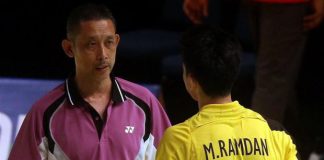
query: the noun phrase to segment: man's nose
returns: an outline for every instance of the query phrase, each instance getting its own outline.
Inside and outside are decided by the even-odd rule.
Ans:
[[[97,58],[100,59],[107,59],[108,58],[107,49],[104,45],[100,45],[98,51]]]

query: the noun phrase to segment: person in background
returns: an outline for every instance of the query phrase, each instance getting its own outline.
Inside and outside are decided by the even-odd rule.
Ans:
[[[307,31],[315,28],[320,24],[324,16],[324,0],[313,0],[309,1],[301,0],[256,0],[251,2],[252,24],[256,47],[257,57],[255,90],[252,101],[252,108],[261,113],[280,122],[285,123],[288,119],[286,115],[287,113],[291,114],[290,119],[296,119],[293,115],[297,116],[298,104],[296,98],[296,82],[297,80],[303,52],[305,47],[307,36]]]
[[[216,1],[202,0],[184,0],[183,3],[183,10],[188,19],[194,24],[198,24],[207,23],[215,25],[216,24],[222,27],[222,29],[228,32],[233,33],[235,32],[235,28],[237,27],[237,22],[241,6],[241,1],[243,0],[220,0]]]
[[[115,77],[111,74],[115,61],[117,47],[121,37],[116,32],[116,22],[109,9],[103,5],[91,4],[85,4],[74,9],[68,18],[67,23],[67,38],[62,41],[62,47],[68,57],[74,58],[75,66],[75,73],[68,77],[64,83],[58,86],[34,104],[25,119],[14,143],[8,160],[22,160],[58,159],[61,160],[72,159],[87,160],[94,159],[98,160],[111,159],[121,159],[125,160],[144,159],[154,159],[157,146],[166,128],[170,126],[169,120],[165,112],[156,97],[148,90],[141,86],[120,78]]]
[[[178,160],[201,159],[270,159],[278,159],[293,160],[297,159],[297,150],[292,138],[278,122],[268,119],[266,119],[256,112],[246,108],[237,101],[232,101],[231,94],[231,90],[239,71],[241,47],[239,40],[232,35],[212,25],[203,24],[192,27],[183,34],[181,42],[182,46],[183,68],[183,80],[187,91],[193,99],[198,102],[199,112],[182,123],[178,124],[167,129],[159,145],[156,156],[157,160],[180,159]]]
[[[255,81],[255,90],[252,99],[252,108],[264,115],[283,123],[290,132],[296,137],[298,146],[302,159],[306,159],[309,156],[308,145],[302,142],[303,136],[302,123],[301,121],[303,114],[302,104],[297,96],[297,85],[298,77],[301,71],[302,58],[304,57],[306,43],[309,43],[309,32],[317,28],[322,22],[324,15],[324,0],[318,0],[255,0],[250,3],[251,10],[252,30],[254,36],[257,55],[257,59]],[[313,118],[312,123],[318,123]],[[307,108],[311,108],[309,105]]]

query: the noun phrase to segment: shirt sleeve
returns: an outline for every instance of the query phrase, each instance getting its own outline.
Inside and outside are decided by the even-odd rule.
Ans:
[[[148,92],[148,95],[147,93],[149,99],[148,104],[150,110],[149,117],[146,119],[150,119],[149,126],[147,129],[150,131],[148,136],[146,140],[141,144],[142,148],[140,152],[142,152],[142,153],[138,155],[142,155],[136,159],[155,159],[155,158],[157,147],[162,137],[164,132],[167,128],[171,126],[169,119],[163,108],[155,96]]]
[[[167,115],[162,106],[159,102],[155,97],[152,97],[151,100],[150,104],[151,110],[151,128],[152,126],[151,133],[154,138],[154,145],[157,149],[157,147],[166,129],[171,126],[171,124]]]
[[[283,151],[284,155],[283,155],[285,160],[295,160],[300,159],[300,155],[299,155],[295,144],[293,139],[283,125],[277,121],[267,118],[266,119],[271,129],[272,131],[273,129],[273,135],[278,142],[278,146],[283,147],[279,149],[285,150]]]
[[[285,159],[288,160],[298,160],[299,158],[298,153],[296,147],[296,146],[293,142],[292,138],[289,135],[285,134],[284,137],[285,135],[284,139],[286,146],[286,152],[285,156],[286,155]]]
[[[39,117],[35,111],[36,110],[31,110],[26,116],[17,136],[10,152],[8,160],[40,160],[41,158],[41,151],[47,151],[44,144],[42,142],[42,137],[44,137],[43,129],[42,124],[42,119],[40,115]]]
[[[189,134],[186,127],[181,126],[177,125],[179,126],[174,126],[167,129],[161,141],[157,150],[156,159],[157,160],[188,160],[192,159],[190,152],[191,144],[191,140]]]

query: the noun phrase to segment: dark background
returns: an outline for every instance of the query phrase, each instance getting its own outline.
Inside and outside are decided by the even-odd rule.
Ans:
[[[77,5],[88,2],[101,3],[108,5],[117,20],[118,30],[119,33],[140,28],[148,28],[156,25],[156,21],[161,15],[164,1],[160,0],[141,0],[137,1],[127,0],[98,0],[94,1],[78,0],[61,0],[39,1],[34,0],[26,1],[5,0],[1,2],[1,23],[0,27],[1,39],[0,77],[26,77],[35,78],[58,79],[65,78],[68,73],[70,73],[73,66],[72,61],[68,59],[61,48],[61,42],[65,36],[65,29],[66,19],[70,10]]]
[[[0,2],[1,6],[0,18],[1,22],[0,29],[1,40],[0,73],[0,77],[19,78],[54,79],[64,79],[71,73],[74,66],[73,61],[66,56],[61,48],[61,42],[65,37],[65,31],[66,19],[70,10],[79,4],[89,2],[102,3],[108,5],[117,21],[117,32],[121,34],[140,29],[158,29],[169,30],[180,32],[187,27],[191,25],[183,15],[180,0],[98,0],[94,1],[78,0],[61,0],[39,1],[34,0],[26,1],[6,0]],[[319,28],[312,31],[308,40],[302,64],[297,88],[299,95],[298,99],[300,104],[299,113],[299,122],[294,124],[287,122],[287,127],[297,139],[304,154],[308,154],[313,149],[324,151],[323,146],[324,142],[323,137],[324,133],[322,124],[323,120],[324,94],[324,81],[323,77],[324,69],[324,50],[323,46],[324,42],[324,25]],[[122,72],[116,72],[123,78],[139,82],[144,82],[138,77],[146,77],[145,83],[156,83],[161,85],[163,93],[166,109],[171,120],[175,124],[181,122],[192,115],[197,111],[196,105],[185,92],[183,84],[179,76],[173,77],[163,76],[153,79],[146,79],[151,75],[145,75],[143,68],[150,69],[150,67],[145,66],[146,61],[141,61],[141,63],[134,62],[138,66],[125,66],[126,70]],[[239,100],[247,107],[249,107],[251,95],[253,90],[253,72],[240,79],[233,91],[234,98]],[[222,17],[215,17],[221,20],[233,20],[231,16],[237,13],[236,6],[230,5],[231,6]],[[249,41],[241,41],[244,43],[244,49],[249,52],[254,52]],[[241,35],[241,39],[250,40],[247,30],[243,26],[243,31]],[[117,59],[116,64],[126,64],[122,61]],[[173,1],[175,5],[165,5],[169,1]],[[235,28],[230,22],[226,28]],[[139,70],[142,70],[143,75],[139,75]],[[168,23],[164,20],[168,16]]]

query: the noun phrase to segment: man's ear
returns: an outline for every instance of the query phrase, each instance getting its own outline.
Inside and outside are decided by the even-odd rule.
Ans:
[[[120,37],[119,34],[116,34],[116,43],[115,41],[116,45],[117,47],[120,41]]]
[[[191,73],[189,73],[188,78],[188,80],[192,89],[195,90],[196,89],[198,85],[198,81],[195,79]]]
[[[187,80],[188,86],[187,86],[190,94],[193,99],[197,101],[198,99],[198,91],[199,85],[197,80],[195,79],[191,73],[190,72],[187,76]]]
[[[65,39],[64,39],[61,44],[63,49],[65,53],[68,57],[73,58],[74,56],[72,49],[72,41]]]

